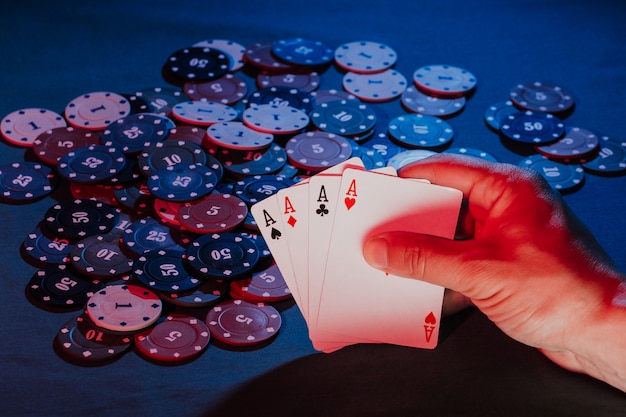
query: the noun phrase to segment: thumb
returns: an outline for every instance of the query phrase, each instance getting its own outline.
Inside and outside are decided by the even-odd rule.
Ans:
[[[466,241],[452,240],[414,233],[406,232],[388,232],[373,236],[366,241],[363,248],[363,254],[365,259],[370,265],[393,275],[416,279],[438,285],[464,294],[469,288],[465,278],[469,265],[463,260],[468,258],[464,255],[473,241]]]

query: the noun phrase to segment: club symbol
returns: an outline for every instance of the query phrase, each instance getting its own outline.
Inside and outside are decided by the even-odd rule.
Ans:
[[[317,214],[323,217],[325,215],[329,213],[329,210],[327,209],[325,204],[320,204],[319,208],[316,211]]]

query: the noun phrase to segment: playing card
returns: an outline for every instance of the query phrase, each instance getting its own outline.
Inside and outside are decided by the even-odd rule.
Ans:
[[[389,275],[366,264],[362,254],[362,246],[367,236],[384,231],[400,230],[453,238],[462,197],[462,192],[449,188],[363,171],[349,169],[344,171],[339,190],[326,265],[318,311],[317,326],[326,332],[372,341],[424,348],[434,348],[437,343],[444,288],[416,280]]]

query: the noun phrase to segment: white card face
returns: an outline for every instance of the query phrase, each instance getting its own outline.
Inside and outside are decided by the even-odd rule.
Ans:
[[[292,268],[288,246],[288,241],[284,231],[277,200],[275,195],[258,202],[254,205],[250,209],[262,235],[268,246],[276,263],[280,270],[295,300],[306,320],[305,312],[302,307],[302,293],[298,287],[294,272]]]
[[[424,348],[434,348],[437,343],[444,288],[415,280],[389,275],[372,267],[365,262],[362,253],[363,243],[368,236],[385,231],[400,230],[428,234],[448,238],[453,238],[462,197],[461,191],[417,181],[409,181],[391,176],[374,174],[370,172],[348,169],[343,174],[338,196],[318,314],[318,327],[329,333],[394,344]]]

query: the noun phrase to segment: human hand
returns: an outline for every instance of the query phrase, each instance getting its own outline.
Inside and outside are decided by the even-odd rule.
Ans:
[[[613,300],[621,287],[622,278],[598,243],[572,213],[559,195],[536,172],[504,164],[493,164],[473,158],[444,155],[435,155],[404,168],[399,173],[402,177],[425,178],[436,184],[460,189],[468,203],[468,214],[474,229],[472,238],[465,240],[452,240],[400,231],[373,236],[364,244],[364,256],[371,265],[395,275],[421,280],[440,285],[457,293],[449,293],[447,309],[454,310],[470,301],[507,334],[520,342],[538,348],[559,365],[571,370],[588,373],[604,380],[616,379],[609,382],[626,390],[623,376],[606,376],[612,370],[602,369],[591,358],[594,354],[588,340],[594,333],[593,326],[606,321],[608,316],[623,314],[623,309],[616,309]],[[626,373],[626,362],[622,359],[620,372]],[[626,324],[620,324],[622,334]]]

